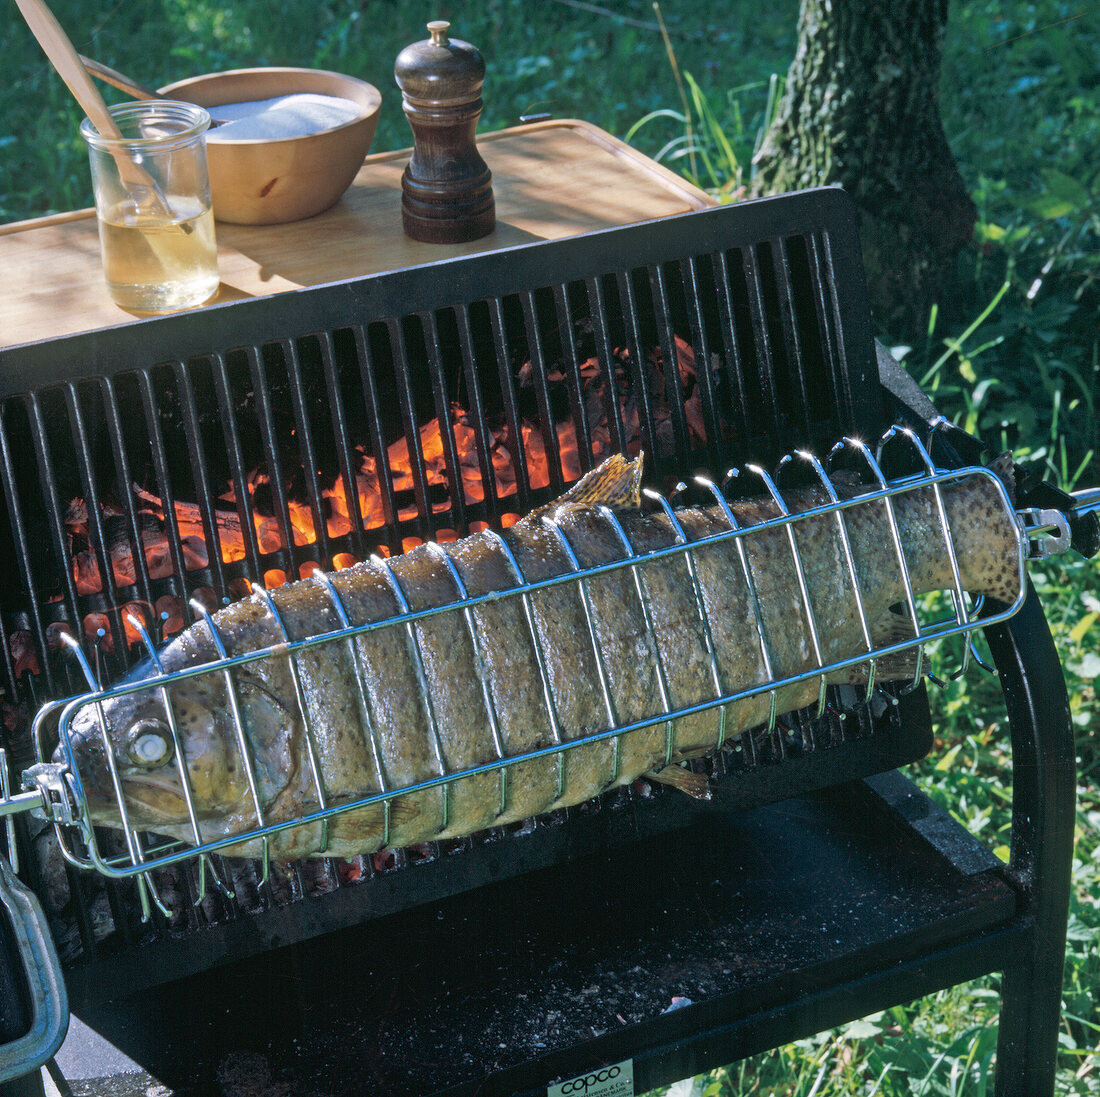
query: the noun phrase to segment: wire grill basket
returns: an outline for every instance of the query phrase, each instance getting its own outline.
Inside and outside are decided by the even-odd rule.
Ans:
[[[329,576],[316,573],[341,623],[338,630],[292,639],[269,592],[253,587],[283,634],[281,643],[230,656],[210,610],[195,604],[220,657],[212,663],[166,672],[148,632],[135,620],[157,672],[147,679],[104,688],[78,644],[71,644],[88,680],[89,692],[45,706],[34,723],[40,763],[25,776],[50,804],[64,856],[73,864],[114,878],[138,877],[143,906],[160,903],[150,870],[199,857],[203,889],[208,877],[221,885],[209,855],[260,842],[266,877],[273,835],[295,826],[319,827],[319,853],[324,853],[331,818],[376,804],[384,806],[382,846],[390,841],[390,806],[400,797],[440,787],[446,816],[450,791],[458,781],[496,773],[502,814],[508,801],[513,767],[541,759],[556,768],[559,800],[566,788],[569,752],[606,739],[614,745],[613,783],[619,779],[619,744],[634,731],[665,725],[665,764],[676,758],[678,720],[716,709],[714,750],[729,737],[724,717],[729,705],[762,695],[768,696],[768,728],[775,726],[781,689],[815,682],[817,715],[826,711],[828,675],[856,665],[867,665],[866,700],[881,688],[876,663],[901,652],[918,648],[911,688],[930,670],[922,650],[930,642],[962,637],[958,665],[938,672],[955,677],[977,656],[970,634],[976,629],[1008,619],[1022,604],[1029,534],[996,473],[984,467],[937,468],[926,445],[910,429],[894,427],[872,448],[852,437],[839,442],[824,461],[803,450],[782,459],[773,475],[754,465],[731,471],[723,485],[699,477],[696,485],[725,516],[726,531],[690,541],[669,498],[647,490],[650,505],[664,513],[676,534],[676,544],[647,553],[636,551],[618,518],[605,507],[602,513],[622,543],[622,558],[594,567],[583,567],[552,512],[544,518],[573,564],[569,572],[529,583],[503,540],[492,535],[508,555],[516,584],[476,596],[469,594],[452,562],[436,547],[451,572],[459,598],[446,604],[413,611],[394,572],[385,569],[403,612],[384,620],[356,623]],[[377,787],[350,802],[333,803],[325,786],[297,663],[303,652],[354,643],[356,636],[382,629],[405,630],[415,661],[423,659],[415,640],[414,624],[437,613],[461,614],[476,651],[481,640],[472,610],[495,599],[519,599],[531,622],[531,599],[546,588],[573,583],[583,605],[606,713],[606,727],[580,738],[565,739],[557,723],[543,651],[530,624],[554,743],[509,756],[503,746],[492,692],[481,682],[497,758],[475,766],[449,765],[436,727],[426,729],[439,773],[427,780],[397,787],[388,781],[375,726],[368,726]],[[116,697],[143,692],[158,693],[174,741],[176,765],[190,823],[190,841],[166,841],[139,834],[130,821],[130,808],[110,745],[103,706]],[[204,835],[171,698],[171,686],[186,680],[215,676],[223,681],[237,740],[238,760],[247,774],[255,825],[242,832],[212,839]],[[295,685],[313,782],[313,806],[292,819],[268,820],[234,677],[241,667],[269,659],[286,659]],[[616,570],[631,574],[657,660],[658,695],[651,714],[624,722],[615,712],[587,591],[594,579]],[[1009,605],[989,607],[963,590],[959,558],[943,495],[945,486],[975,477],[989,481],[999,504],[1020,533],[1013,568],[1021,594]],[[711,664],[713,694],[700,702],[680,705],[673,696],[653,624],[645,583],[646,570],[674,557],[685,561]],[[722,544],[733,544],[750,597],[763,677],[747,683],[723,681],[696,567],[698,556]],[[786,535],[812,651],[806,667],[794,674],[776,674],[746,549],[752,538],[777,529]],[[829,623],[816,621],[798,538],[823,518],[835,522],[862,638],[859,648],[840,658],[826,659],[822,633]],[[857,576],[857,558],[848,529],[849,510],[876,507],[884,517],[904,597],[903,615],[911,633],[885,645],[874,643]],[[124,856],[104,852],[86,811],[86,781],[70,742],[73,719],[89,705],[96,711],[126,843]],[[945,598],[930,605],[915,593],[895,511],[897,500],[913,492],[931,493],[942,550],[953,580]],[[737,477],[760,481],[774,504],[775,516],[757,524],[741,526],[723,492]],[[779,483],[798,466],[809,473],[828,501],[809,510],[793,511]],[[832,470],[839,460],[863,466],[865,487],[856,495],[840,492]],[[888,480],[880,462],[885,448],[906,449],[919,470]],[[61,745],[57,761],[50,761],[56,728]]]

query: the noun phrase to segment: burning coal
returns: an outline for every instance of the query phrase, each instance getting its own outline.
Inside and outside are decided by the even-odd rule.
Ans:
[[[580,393],[570,395],[570,381],[561,367],[552,367],[545,378],[555,406],[566,410],[555,422],[551,439],[531,420],[522,421],[518,439],[505,421],[489,424],[491,484],[487,480],[470,411],[458,403],[452,404],[448,423],[434,417],[422,425],[413,441],[403,436],[389,445],[381,459],[358,445],[353,487],[343,475],[322,490],[323,535],[337,543],[357,530],[380,530],[387,526],[385,480],[398,507],[393,519],[399,524],[417,518],[414,465],[423,467],[432,514],[447,514],[457,494],[465,506],[484,503],[490,494],[499,502],[518,495],[521,473],[533,492],[552,485],[551,467],[556,462],[561,483],[570,484],[614,450],[614,436],[625,437],[627,453],[634,455],[646,444],[641,427],[647,408],[657,428],[649,443],[660,457],[676,450],[669,396],[682,408],[692,449],[708,443],[693,347],[676,336],[674,371],[667,370],[657,347],[639,365],[625,347],[614,350],[609,370],[593,355],[579,365]],[[308,560],[297,575],[289,575],[273,561],[291,545],[299,549],[319,543],[318,512],[297,492],[276,486],[262,464],[245,477],[245,500],[228,484],[208,515],[197,503],[178,499],[169,504],[147,487],[134,483],[129,508],[118,502],[102,502],[98,522],[105,544],[97,546],[84,498],[73,498],[64,517],[76,593],[95,596],[109,588],[101,568],[109,568],[111,585],[122,597],[138,583],[139,555],[149,580],[170,579],[180,568],[186,574],[206,571],[214,556],[227,566],[245,560],[251,540],[260,558],[274,562],[259,578],[268,589],[305,575],[320,565]],[[137,598],[119,606],[127,645],[141,640],[125,618],[134,613],[159,640],[183,628],[187,614],[179,599],[167,594],[150,606]],[[114,650],[111,623],[106,612],[87,613],[79,631],[107,654]],[[19,632],[8,639],[17,676],[40,671],[30,633]],[[575,415],[578,394],[591,443],[582,457]],[[517,372],[520,395],[537,383],[529,360]],[[328,564],[338,570],[357,561],[350,552],[336,552]],[[213,609],[218,595],[207,587],[193,592]],[[450,448],[458,457],[457,484],[452,484],[447,455]],[[281,490],[289,525],[271,499]],[[51,646],[59,646],[57,632],[70,630],[63,622],[52,626]],[[438,540],[453,540],[464,531],[440,529]],[[406,552],[420,542],[419,537],[404,537],[400,547]],[[519,515],[507,512],[500,515],[501,526],[513,525]],[[472,521],[470,533],[485,527],[486,522]],[[609,416],[618,416],[619,429],[613,432]],[[382,543],[375,550],[387,556],[390,548]]]

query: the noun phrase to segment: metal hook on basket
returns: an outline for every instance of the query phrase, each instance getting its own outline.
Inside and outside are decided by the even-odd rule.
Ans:
[[[874,644],[871,636],[869,623],[857,575],[854,556],[844,511],[838,508],[834,513],[841,541],[863,638],[869,652],[874,651]],[[809,463],[825,491],[831,503],[839,503],[839,494],[820,460],[813,454],[805,450],[798,450],[798,456]],[[865,701],[870,701],[874,693],[877,667],[876,659],[871,658],[869,662],[868,679],[866,687]]]
[[[914,630],[914,640],[921,640],[921,627],[916,605],[916,597],[891,495],[883,494],[882,501],[904,591],[908,618]],[[852,448],[862,457],[872,477],[881,491],[886,492],[889,486],[878,459],[871,451],[870,447],[860,439],[846,436],[834,446],[829,456],[830,460],[845,448]],[[918,645],[916,649],[916,663],[910,689],[915,689],[919,684],[923,673],[924,655],[923,647]],[[883,437],[892,436],[890,431]],[[880,452],[883,443],[880,439]]]
[[[766,639],[761,610],[755,582],[742,538],[738,537],[735,541],[740,566],[749,593],[764,672],[768,681],[775,681],[773,663]],[[695,483],[711,494],[729,524],[731,531],[742,529],[722,491],[714,481],[702,476],[695,476]],[[777,716],[777,695],[774,689],[769,691],[769,710],[767,725],[769,733],[774,728]],[[731,467],[723,481],[723,488],[728,485],[740,474],[738,469]]]
[[[429,740],[441,778],[447,775],[448,767],[433,703],[427,685],[427,673],[420,645],[412,621],[405,621],[406,637],[413,657],[414,669],[421,687],[429,729]],[[411,605],[405,591],[388,561],[377,555],[372,555],[371,560],[385,578],[402,614],[411,613]],[[451,782],[442,783],[440,834],[448,825],[450,816]],[[384,834],[388,836],[390,823],[391,800],[387,798],[384,802]],[[382,788],[387,788],[383,778]]]
[[[71,654],[76,658],[90,689],[94,693],[101,693],[103,688],[94,671],[81,645],[69,631],[62,631],[59,635],[62,642],[68,647]]]
[[[128,613],[125,618],[138,634],[154,666],[159,673],[163,673],[163,668],[158,651],[143,621],[132,613]]]
[[[487,672],[479,675],[482,699],[489,724],[491,737],[498,759],[503,761],[505,754],[499,717]],[[468,590],[453,560],[437,542],[429,541],[426,545],[426,551],[444,564],[461,600],[466,601],[469,597]],[[485,666],[480,639],[473,613],[468,605],[462,610],[476,662],[479,666]],[[499,794],[498,817],[504,815],[508,804],[510,770],[505,765],[499,769]]]
[[[651,604],[636,563],[628,568],[632,575],[635,589],[641,608],[646,631],[653,645],[654,664],[657,680],[659,698],[665,713],[671,712],[672,706],[667,671],[654,625]],[[597,509],[602,518],[610,524],[628,557],[632,559],[637,558],[637,553],[619,519],[609,507],[601,504]],[[669,720],[666,727],[665,765],[670,764],[675,751],[677,725],[675,720]]]
[[[687,484],[683,481],[678,481],[668,492],[668,500],[675,500],[681,496],[687,489]],[[643,494],[648,497],[661,495],[649,488],[643,488]]]
[[[684,556],[699,617],[702,627],[713,679],[716,697],[720,697],[726,692],[717,658],[717,651],[693,552],[687,551]],[[669,500],[654,490],[646,488],[642,493],[650,500],[658,503],[675,535],[677,544],[687,544],[689,539]],[[723,705],[720,710],[715,751],[720,750],[726,738],[726,709]]]
[[[801,599],[805,613],[815,658],[819,667],[824,667],[825,661],[822,652],[817,625],[809,594],[804,565],[797,543],[792,524],[786,524],[785,529],[795,569]],[[761,466],[750,464],[745,467],[761,479],[774,502],[784,516],[790,515],[791,511],[773,479]],[[825,709],[827,684],[825,676],[820,677],[817,717],[823,715]]]
[[[325,810],[328,805],[321,770],[315,733],[296,657],[291,655],[287,661],[305,736],[306,750],[320,809]],[[254,596],[262,601],[282,635],[284,643],[291,643],[291,637],[285,621],[269,591],[258,583],[252,582],[250,586]],[[329,841],[329,820],[327,816],[321,820],[321,833],[318,852],[323,853],[327,850]]]
[[[235,889],[231,888],[223,879],[210,855],[204,852],[199,855],[199,881],[198,892],[192,906],[198,906],[205,900],[207,892],[206,881],[208,875],[227,900],[232,900],[236,897]]]
[[[149,906],[149,896],[160,913],[167,919],[171,918],[172,912],[162,899],[157,886],[150,872],[140,872],[135,878],[142,911],[142,924],[147,923],[151,918],[151,910]],[[138,840],[137,832],[133,832],[134,840]]]
[[[619,724],[611,692],[610,679],[599,640],[587,582],[581,577],[577,585],[585,618],[589,639],[592,649],[603,702],[609,728]],[[584,571],[574,548],[561,526],[556,513],[542,517],[542,524],[554,534],[559,545],[565,553],[573,572]],[[613,745],[612,770],[609,786],[617,780],[621,763],[621,741],[618,735],[611,740]]]
[[[536,621],[535,613],[529,592],[521,590],[520,599],[539,675],[541,690],[553,740],[557,744],[563,743],[564,739],[551,684],[551,677]],[[517,558],[506,540],[494,530],[488,528],[483,534],[504,556],[519,588],[527,582]],[[562,750],[556,754],[557,788],[555,800],[559,800],[565,793],[568,752]]]

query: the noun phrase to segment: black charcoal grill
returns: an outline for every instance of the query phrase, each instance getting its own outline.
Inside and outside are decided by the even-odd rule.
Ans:
[[[64,821],[74,783],[48,766],[11,807],[53,801],[54,826],[19,814],[15,838],[20,873],[41,903],[61,964],[80,1049],[59,1060],[75,1093],[110,1074],[188,1094],[290,1086],[288,1092],[533,1093],[576,1075],[633,1076],[636,1092],[987,970],[1005,970],[999,1085],[1004,1093],[1050,1092],[1072,833],[1073,749],[1059,664],[1033,593],[1013,607],[965,603],[960,590],[943,627],[918,628],[912,643],[958,634],[947,674],[981,661],[970,635],[982,620],[1013,724],[1015,806],[1012,863],[1003,867],[891,770],[928,752],[933,738],[922,687],[827,692],[815,708],[775,719],[709,761],[716,801],[704,809],[647,782],[521,825],[355,861],[249,862],[80,829]],[[8,761],[15,778],[48,756],[68,699],[114,682],[169,634],[251,589],[510,521],[558,495],[606,453],[646,451],[651,485],[690,498],[679,482],[803,450],[824,455],[841,439],[894,486],[981,464],[980,443],[939,421],[921,394],[874,352],[850,204],[838,190],[820,190],[431,265],[0,351],[0,444],[4,481],[1,617]],[[1022,528],[1094,551],[1096,519],[1069,496],[1019,482]],[[50,1024],[16,971],[4,999],[8,1039]]]

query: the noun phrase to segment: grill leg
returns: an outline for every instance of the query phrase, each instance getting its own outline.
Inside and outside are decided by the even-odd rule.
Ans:
[[[989,630],[988,639],[1000,675],[1010,722],[1013,754],[1012,853],[1008,871],[1023,894],[1020,914],[1032,920],[1033,926],[1027,951],[1007,964],[1004,971],[995,1092],[998,1097],[1051,1097],[1054,1087],[1072,857],[1075,799],[1075,749],[1067,696],[1059,659],[1034,589],[1030,589],[1023,608],[1008,624]]]

